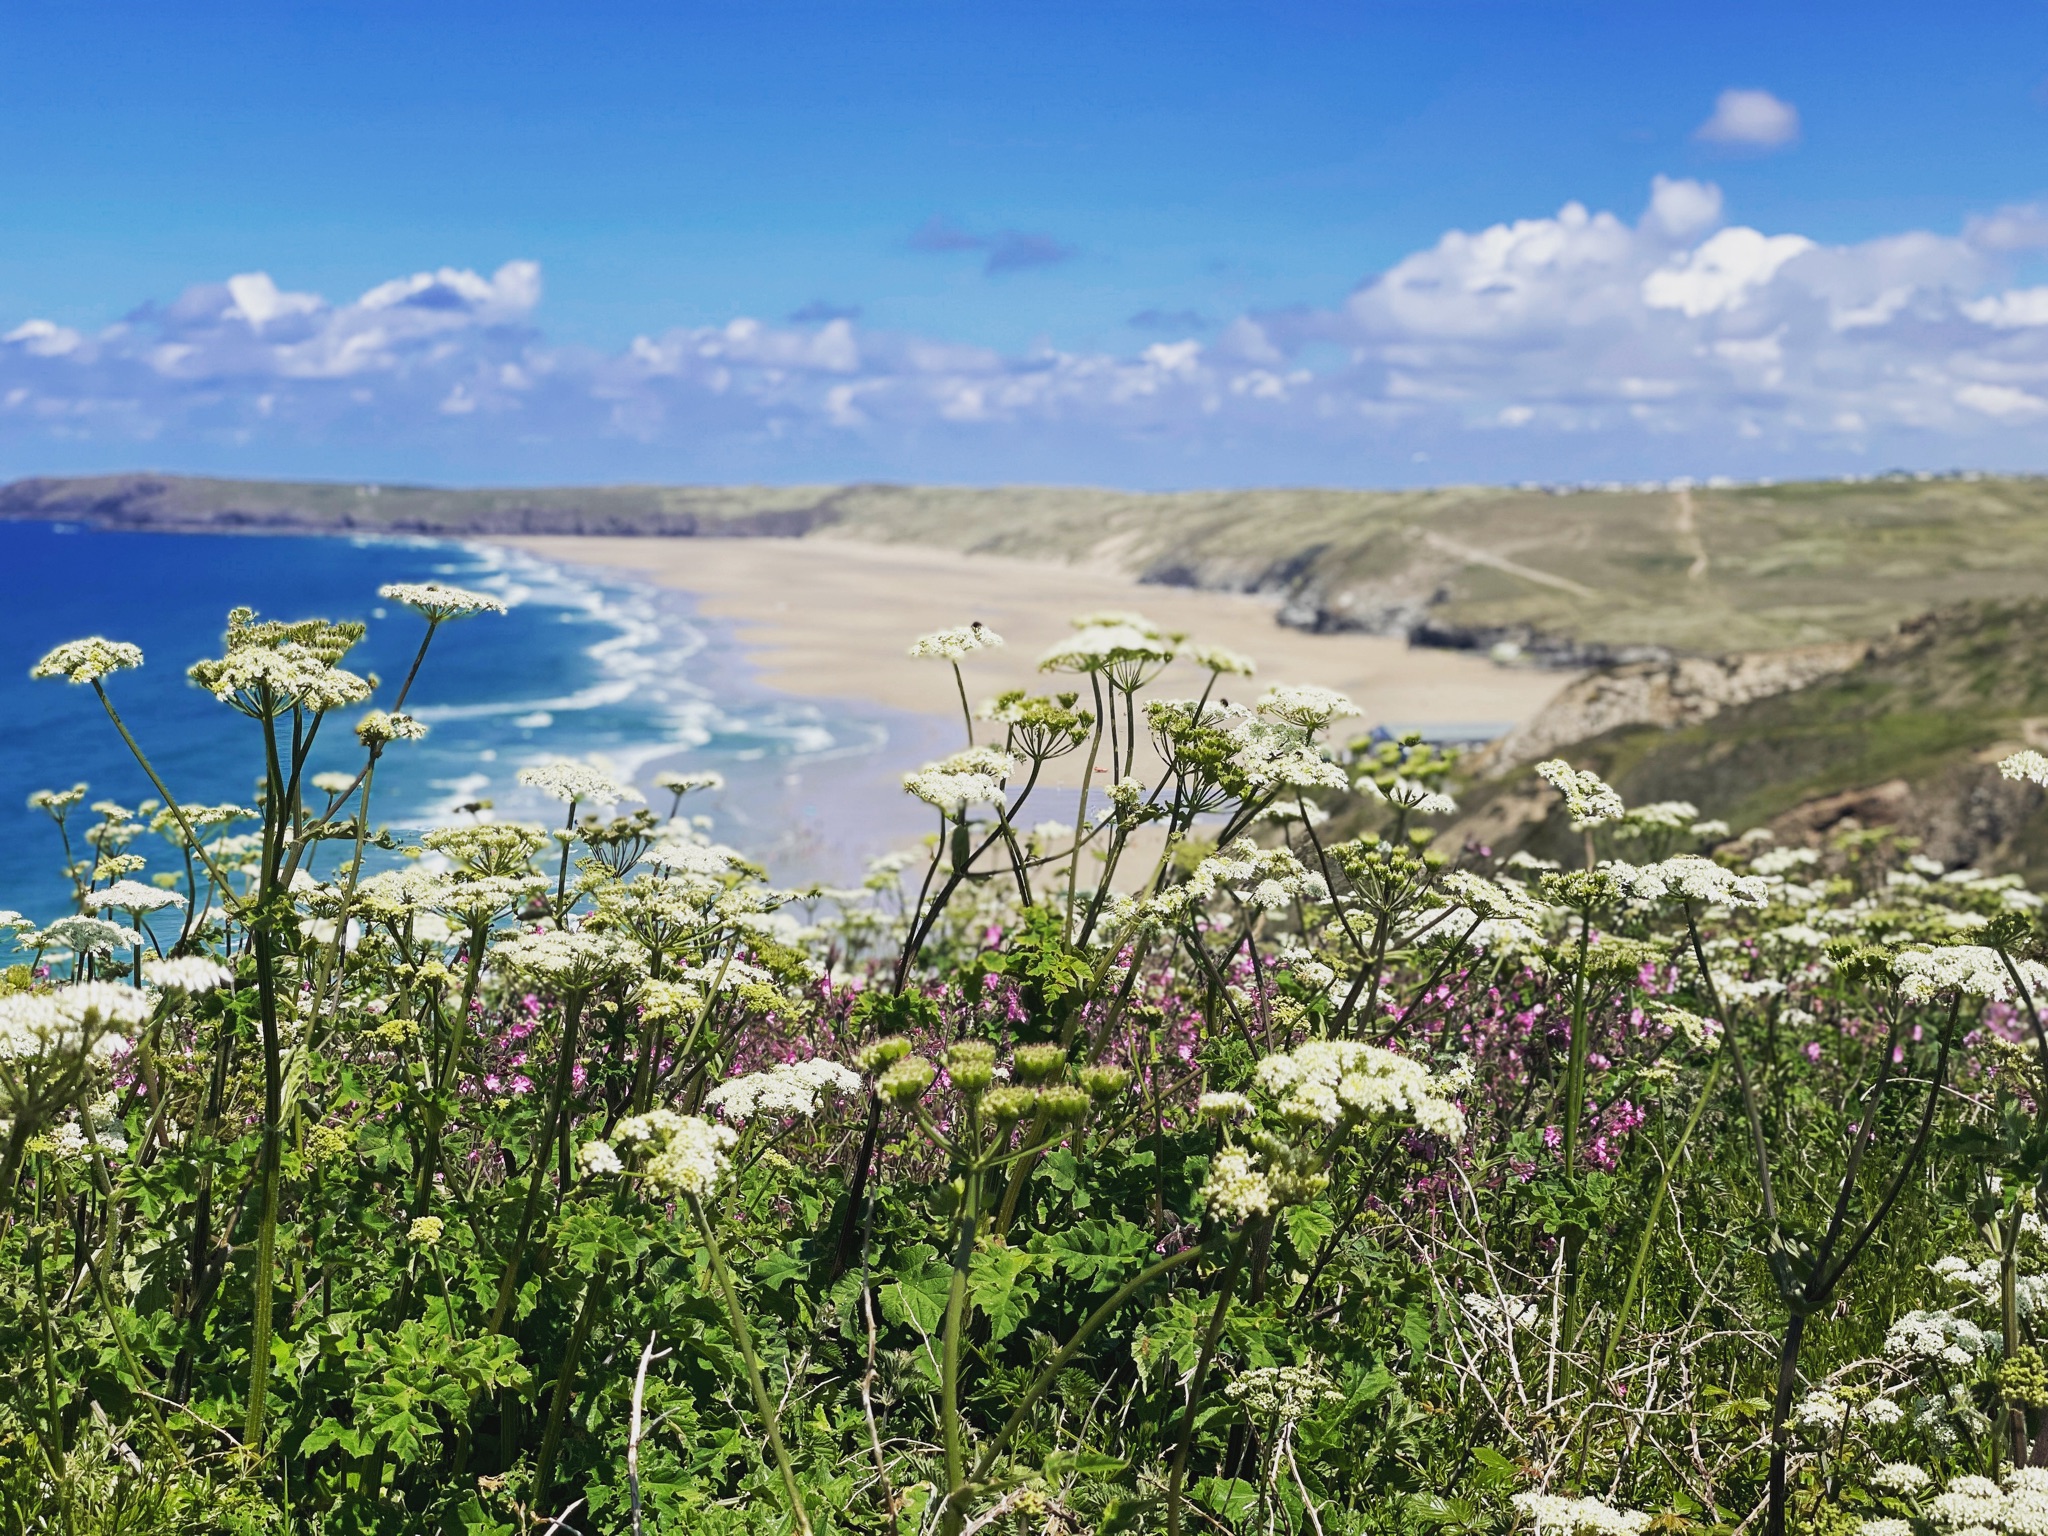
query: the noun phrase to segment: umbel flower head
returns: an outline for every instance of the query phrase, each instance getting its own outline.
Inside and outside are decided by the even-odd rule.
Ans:
[[[651,1189],[670,1198],[710,1196],[729,1167],[728,1151],[739,1139],[732,1127],[660,1108],[620,1122],[613,1141],[628,1148],[643,1148],[647,1155],[641,1171]]]
[[[1573,831],[1584,831],[1624,816],[1625,808],[1621,796],[1591,771],[1576,770],[1561,758],[1538,763],[1535,772],[1563,796]]]
[[[117,910],[139,915],[169,908],[183,908],[187,901],[182,895],[127,879],[122,879],[99,891],[90,894],[89,903],[98,910]]]
[[[551,930],[520,935],[500,945],[492,954],[496,965],[548,987],[565,992],[582,992],[634,974],[640,966],[638,950],[611,934]]]
[[[495,597],[436,581],[421,583],[393,583],[380,586],[377,594],[385,600],[397,602],[414,610],[434,624],[487,612],[504,614],[508,605]]]
[[[407,714],[373,710],[362,717],[355,727],[356,737],[366,746],[381,746],[397,740],[419,740],[426,736],[428,727]]]
[[[574,804],[585,802],[604,804],[641,801],[644,797],[630,785],[622,783],[601,767],[571,759],[558,759],[520,769],[516,778],[520,784],[537,789],[565,803]]]
[[[250,608],[240,607],[229,612],[225,655],[193,664],[186,675],[221,701],[254,718],[270,719],[300,708],[316,714],[366,701],[376,683],[336,665],[361,640],[366,630],[362,623],[313,619],[293,622],[261,621]]]
[[[1004,644],[1003,638],[978,620],[967,624],[937,631],[918,637],[909,648],[908,655],[914,658],[931,658],[956,661],[980,649],[1000,647]]]
[[[720,1109],[728,1119],[742,1122],[758,1115],[805,1118],[815,1115],[825,1093],[854,1094],[863,1086],[861,1076],[839,1064],[820,1057],[790,1063],[723,1082],[706,1094],[704,1102]]]
[[[103,1059],[119,1054],[128,1044],[120,1029],[145,1022],[154,1004],[147,993],[124,984],[98,981],[77,984],[47,992],[22,992],[0,997],[0,1062],[86,1054]]]
[[[107,640],[101,637],[89,637],[59,645],[45,654],[31,670],[30,676],[35,679],[63,678],[74,684],[92,684],[113,671],[140,667],[143,663],[143,654],[140,648],[132,644]]]

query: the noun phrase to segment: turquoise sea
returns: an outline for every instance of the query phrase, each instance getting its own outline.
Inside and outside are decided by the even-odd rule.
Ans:
[[[719,770],[729,788],[685,808],[713,817],[713,834],[766,863],[779,880],[851,881],[866,858],[928,830],[899,787],[901,771],[954,746],[949,723],[860,705],[792,699],[755,686],[746,657],[723,626],[697,618],[688,596],[562,565],[499,546],[427,540],[102,532],[67,524],[0,523],[0,845],[0,905],[45,921],[67,909],[56,830],[25,802],[32,791],[87,781],[97,797],[133,805],[152,791],[88,688],[28,678],[34,661],[56,642],[96,634],[141,645],[145,667],[110,678],[109,692],[169,786],[182,800],[250,802],[260,761],[260,727],[186,681],[191,662],[219,653],[227,610],[244,603],[265,617],[363,619],[370,635],[346,664],[384,678],[376,703],[388,704],[419,642],[421,621],[375,596],[380,583],[434,577],[491,592],[514,605],[506,617],[485,615],[442,628],[414,690],[409,708],[431,726],[425,742],[394,745],[380,767],[372,818],[402,832],[447,820],[465,803],[490,799],[496,816],[552,821],[561,809],[514,784],[517,768],[549,757],[602,755],[665,812],[670,798],[652,785],[663,769]],[[346,728],[353,711],[316,750],[316,768],[354,768],[361,756]]]

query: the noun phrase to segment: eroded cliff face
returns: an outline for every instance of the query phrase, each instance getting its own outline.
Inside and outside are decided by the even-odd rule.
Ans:
[[[1671,729],[1711,719],[1727,708],[1787,693],[1854,667],[1870,653],[1868,644],[1843,643],[1714,658],[1687,658],[1622,666],[1595,673],[1569,686],[1540,713],[1488,747],[1473,762],[1475,772],[1499,773],[1552,756],[1562,747],[1634,725]]]

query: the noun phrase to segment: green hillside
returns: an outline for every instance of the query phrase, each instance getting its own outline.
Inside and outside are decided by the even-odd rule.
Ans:
[[[2048,478],[1954,477],[1714,488],[1577,491],[1469,487],[1403,492],[1298,489],[1147,494],[1065,487],[617,487],[466,490],[127,476],[22,481],[0,489],[0,517],[70,517],[109,526],[194,529],[846,537],[1104,566],[1154,582],[1267,593],[1282,598],[1284,623],[1405,634],[1426,644],[1519,644],[1536,659],[1572,663],[1668,652],[1711,654],[1880,635],[1902,619],[1955,602],[2048,597]]]
[[[2048,821],[2041,791],[2001,779],[1995,761],[2021,745],[2040,745],[2048,725],[2048,603],[1969,605],[1926,616],[1876,645],[1864,663],[1803,688],[1725,711],[1704,723],[1674,730],[1630,726],[1565,748],[1559,754],[1610,779],[1631,804],[1679,798],[1737,831],[1768,824],[1788,841],[1812,840],[1846,824],[1890,825],[1921,839],[1929,854],[1945,862],[2038,872],[2048,869]],[[1467,790],[1464,834],[1557,857],[1574,858],[1580,846],[1547,792],[1526,766]]]

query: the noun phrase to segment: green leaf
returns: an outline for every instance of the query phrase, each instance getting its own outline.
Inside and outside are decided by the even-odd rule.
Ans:
[[[944,1314],[953,1273],[951,1266],[941,1261],[931,1247],[917,1244],[904,1255],[904,1261],[876,1287],[884,1316],[890,1323],[900,1326],[910,1325],[927,1335],[936,1330]]]
[[[990,1321],[990,1343],[1000,1342],[1022,1323],[1037,1295],[1037,1287],[1026,1278],[1040,1262],[1034,1254],[1021,1250],[993,1244],[976,1250],[969,1271],[969,1294],[973,1303]]]
[[[1258,1505],[1257,1489],[1244,1479],[1208,1477],[1196,1482],[1191,1491],[1197,1501],[1225,1521],[1238,1522],[1248,1517]]]
[[[1286,1225],[1289,1242],[1298,1258],[1305,1263],[1312,1261],[1330,1235],[1335,1231],[1335,1220],[1311,1205],[1298,1205],[1287,1209]]]

